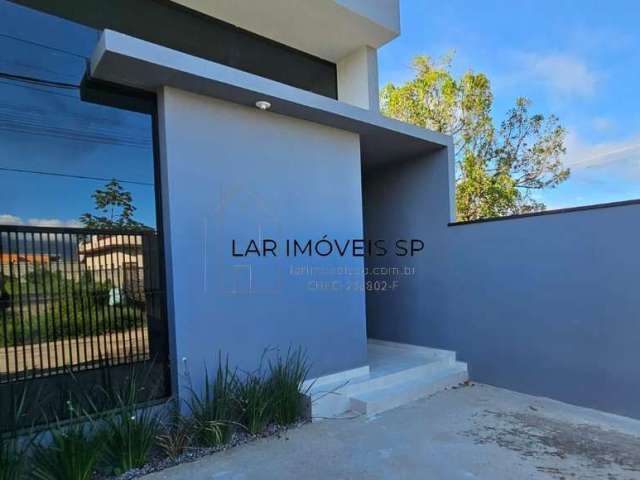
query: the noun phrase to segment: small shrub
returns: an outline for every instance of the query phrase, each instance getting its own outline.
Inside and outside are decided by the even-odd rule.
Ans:
[[[243,381],[238,383],[237,394],[237,400],[241,414],[241,422],[248,432],[254,435],[263,431],[271,420],[271,412],[272,397],[270,384],[260,369],[255,372],[249,373]]]
[[[32,477],[41,480],[88,480],[92,478],[97,463],[102,451],[101,446],[95,435],[95,425],[92,417],[85,412],[80,410],[72,400],[68,400],[66,404],[69,412],[66,418],[70,419],[70,426],[61,426],[58,419],[57,427],[50,431],[50,442],[44,445],[36,445],[33,454],[33,468]]]
[[[100,444],[91,434],[89,429],[83,423],[64,429],[57,429],[51,432],[51,443],[46,446],[37,446],[34,451],[32,477],[41,480],[91,480],[101,452]]]
[[[168,458],[174,461],[188,449],[192,444],[193,430],[190,421],[181,415],[177,409],[172,416],[171,420],[163,425],[161,433],[157,436],[157,442],[158,446]]]
[[[135,379],[131,379],[127,393],[123,395],[116,394],[117,409],[105,416],[106,427],[101,434],[105,449],[105,459],[109,470],[114,474],[119,475],[131,469],[141,467],[147,462],[151,450],[154,446],[161,429],[160,417],[149,408],[139,408],[138,403],[138,392]]]
[[[232,428],[236,420],[237,412],[235,406],[235,391],[237,387],[237,374],[229,368],[228,357],[223,367],[220,355],[217,369],[215,381],[211,382],[207,373],[205,371],[205,383],[202,395],[192,391],[188,405],[192,416],[195,441],[201,446],[215,446],[226,442],[231,438]]]
[[[293,423],[301,417],[301,394],[305,393],[303,389],[303,383],[308,375],[310,366],[307,361],[305,353],[302,348],[293,349],[289,348],[284,358],[278,353],[274,361],[269,362],[270,377],[269,381],[272,399],[272,417],[278,424],[285,425]]]

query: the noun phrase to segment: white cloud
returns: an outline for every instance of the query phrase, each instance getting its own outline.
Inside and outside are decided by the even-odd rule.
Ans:
[[[65,220],[54,218],[35,218],[23,219],[14,215],[8,214],[0,214],[0,225],[22,225],[31,226],[54,227],[80,227],[83,225],[77,220],[73,219]]]
[[[615,123],[611,119],[604,117],[596,117],[591,120],[592,127],[599,132],[607,132],[611,130],[615,127]]]
[[[586,97],[593,96],[601,79],[599,74],[588,67],[584,61],[573,55],[560,53],[545,54],[531,53],[522,53],[517,56],[522,70],[520,77],[522,81],[538,82],[555,94]]]
[[[21,218],[18,217],[13,215],[7,214],[0,214],[0,225],[22,225],[24,224]]]
[[[628,179],[640,179],[640,134],[628,138],[623,140],[597,143],[591,143],[587,142],[571,131],[566,138],[567,154],[564,163],[575,172],[588,169],[601,169],[606,168],[609,173],[622,176]]]

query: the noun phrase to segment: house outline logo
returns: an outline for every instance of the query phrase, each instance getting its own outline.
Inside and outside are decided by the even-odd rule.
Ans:
[[[274,232],[268,236],[274,238],[282,238],[284,230],[280,217],[270,206],[266,198],[253,189],[238,185],[231,188],[220,187],[218,204],[214,207],[214,215],[220,238],[233,238],[235,233],[226,231],[228,224],[226,220],[230,214],[235,215],[238,211],[248,213],[247,218],[258,218],[262,220],[256,225],[257,231],[257,237],[260,243],[265,236],[265,231]],[[276,267],[270,264],[269,282],[268,286],[257,286],[262,276],[256,261],[251,261],[246,257],[246,261],[238,262],[219,270],[217,284],[221,287],[224,294],[233,295],[275,294],[282,292],[283,284],[284,269]],[[205,291],[207,274],[206,269],[209,232],[210,225],[205,217],[204,224],[204,251],[205,269],[203,278]],[[232,285],[228,281],[229,277],[233,279]]]

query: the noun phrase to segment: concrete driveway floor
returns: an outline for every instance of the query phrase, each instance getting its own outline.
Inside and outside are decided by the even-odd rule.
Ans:
[[[640,421],[630,419],[484,385],[472,385],[448,390],[371,418],[336,419],[305,425],[280,437],[261,440],[147,476],[147,480],[260,479],[498,479],[640,479]]]

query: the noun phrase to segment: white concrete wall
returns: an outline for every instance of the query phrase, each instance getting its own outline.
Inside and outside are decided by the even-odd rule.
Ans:
[[[358,49],[337,63],[338,100],[366,109],[377,111],[379,107],[378,74],[377,51],[373,48],[365,46]]]

